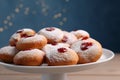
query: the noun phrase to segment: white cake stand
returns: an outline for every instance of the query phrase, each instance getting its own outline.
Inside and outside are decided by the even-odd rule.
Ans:
[[[80,71],[85,70],[92,68],[94,68],[110,60],[114,57],[114,53],[111,51],[107,49],[103,49],[103,54],[100,59],[96,62],[89,63],[83,64],[74,65],[64,66],[44,66],[46,65],[40,66],[21,66],[12,64],[8,64],[6,63],[0,62],[0,66],[1,65],[5,67],[8,69],[20,72],[33,73],[37,73],[42,74],[42,76],[41,80],[68,80],[66,74],[67,73]]]

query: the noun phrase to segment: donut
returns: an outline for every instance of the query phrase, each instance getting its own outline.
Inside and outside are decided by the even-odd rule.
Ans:
[[[0,48],[0,60],[7,63],[12,63],[13,61],[13,57],[15,56],[18,51],[14,46],[7,46]]]
[[[18,65],[29,66],[38,66],[42,64],[43,60],[43,55],[46,54],[42,51],[38,49],[30,49],[32,50],[27,50],[18,52],[15,56],[13,62],[14,60],[14,64]]]
[[[76,36],[71,33],[67,32],[68,31],[64,31],[63,30],[64,36],[62,40],[63,43],[71,44],[70,45],[78,40]]]
[[[61,29],[54,27],[47,27],[42,29],[37,33],[43,35],[47,38],[49,44],[50,43],[56,43],[61,42],[62,38],[63,40],[63,35],[64,35]]]
[[[89,33],[87,31],[83,30],[78,30],[74,31],[71,31],[71,33],[75,35],[78,39],[86,39],[90,37]]]
[[[65,43],[46,44],[42,49],[45,53],[47,53],[48,51],[51,51],[53,49],[57,47],[70,47],[70,45]],[[44,57],[44,63],[46,63],[46,56]],[[46,54],[45,54],[46,55]]]
[[[23,50],[36,49],[34,48],[38,49],[42,49],[47,43],[47,39],[42,35],[39,35],[37,34],[33,36],[25,37],[21,38],[16,44],[16,48],[19,50]]]
[[[10,38],[9,40],[9,44],[12,46],[16,46],[16,44],[22,37],[26,37],[35,35],[36,32],[33,30],[28,28],[24,28],[24,29],[17,30]]]
[[[63,43],[58,43],[54,44],[47,44],[41,49],[46,53],[51,50],[57,47],[59,48],[60,47],[68,47],[69,49],[70,45],[69,44]]]
[[[73,49],[78,55],[79,59],[78,64],[89,63],[91,62],[95,62],[101,57],[102,53],[102,48],[101,44],[97,41],[91,38],[90,38],[83,40],[79,40],[71,45],[71,49]]]
[[[46,61],[49,67],[50,66],[56,66],[69,65],[73,65],[77,64],[78,61],[78,57],[77,53],[73,50],[67,47],[54,47],[54,48],[46,52]]]

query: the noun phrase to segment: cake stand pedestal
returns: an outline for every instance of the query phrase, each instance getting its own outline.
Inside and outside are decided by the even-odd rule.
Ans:
[[[41,80],[69,80],[67,78],[67,74],[65,73],[57,73],[59,74],[55,73],[57,74],[42,74]]]
[[[104,49],[103,47],[103,53],[100,59],[96,62],[89,63],[83,64],[72,65],[62,66],[45,66],[47,65],[39,66],[21,66],[12,64],[8,64],[3,62],[0,62],[0,65],[4,66],[5,68],[19,72],[29,73],[33,73],[42,74],[41,80],[68,80],[66,73],[75,72],[89,69],[94,68],[98,66],[107,62],[113,58],[115,54],[111,51],[107,49]]]

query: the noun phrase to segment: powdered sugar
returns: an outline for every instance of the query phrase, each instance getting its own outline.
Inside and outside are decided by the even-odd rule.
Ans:
[[[68,40],[62,42],[66,43],[71,44],[77,41],[77,37],[71,33],[67,32],[64,31],[64,35],[67,39]],[[63,37],[63,39],[64,39],[64,38]]]
[[[18,40],[16,41],[20,40],[21,36],[19,33],[14,33],[11,37],[11,39]]]
[[[78,39],[82,37],[90,37],[89,33],[87,31],[83,30],[79,30],[75,31],[71,31],[71,33],[75,35]]]
[[[80,40],[74,43],[74,45],[73,43],[71,47],[74,51],[75,49],[75,52],[79,53],[77,54],[83,57],[84,59],[88,60],[89,57],[91,57],[91,58],[95,56],[95,55],[99,53],[99,51],[100,45],[99,45],[94,42],[96,41],[94,40],[90,38],[86,40]],[[87,48],[89,49],[83,50],[80,48],[83,42],[84,44],[86,42],[91,42],[93,45],[89,47]]]
[[[65,43],[57,43],[56,45],[48,44],[45,45],[42,50],[47,53],[51,52],[51,50],[55,48],[66,47],[70,47],[70,45]]]
[[[15,55],[18,51],[15,47],[9,46],[4,46],[6,47],[2,47],[0,50],[0,54],[4,54],[11,55]]]
[[[70,45],[66,43],[59,43],[56,45],[59,49],[59,47],[70,47]]]
[[[60,29],[53,27],[56,29],[52,31],[47,31],[46,28],[41,29],[38,33],[39,34],[43,35],[48,39],[52,40],[56,42],[59,42],[63,37],[63,33]]]
[[[16,30],[18,31],[12,35],[10,39],[13,39],[19,41],[21,38],[22,33],[23,34],[27,34],[25,35],[30,36],[35,35],[35,31],[31,29],[27,28],[23,28],[25,29]],[[20,32],[20,33],[19,34],[19,32]]]
[[[59,47],[54,47],[54,49],[52,49],[48,52],[46,52],[46,56],[49,60],[51,62],[58,61],[56,62],[63,61],[68,61],[73,59],[73,54],[70,53],[75,53],[76,54],[73,50],[67,47],[61,47],[62,48],[66,48],[68,50],[66,52],[62,53],[58,52],[58,50],[60,47],[58,48]]]
[[[35,31],[31,29],[27,28],[23,28],[25,29],[21,29],[23,30],[23,34],[26,34],[28,36],[35,35]]]
[[[20,42],[23,43],[29,43],[33,42],[40,41],[44,39],[46,39],[43,35],[39,35],[37,34],[31,37],[23,38],[22,37],[18,43]]]
[[[54,50],[54,46],[50,44],[46,44],[42,49],[45,53],[49,53],[53,48]]]
[[[24,32],[28,32],[35,31],[29,28],[23,28],[25,29],[20,29],[23,30]]]
[[[29,56],[31,57],[35,55],[37,56],[41,55],[42,57],[45,53],[44,52],[38,49],[34,49],[30,50],[21,51],[16,55],[14,56],[17,58],[21,58]]]

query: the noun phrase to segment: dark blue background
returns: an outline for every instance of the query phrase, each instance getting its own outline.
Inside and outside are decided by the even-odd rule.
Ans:
[[[99,41],[103,46],[104,47],[114,51],[115,52],[120,52],[120,28],[120,1],[118,0],[0,0],[0,28],[4,29],[3,30],[0,34],[0,47],[7,45],[8,45],[8,41],[11,35],[17,30],[23,28],[27,28],[25,27],[31,28],[37,31],[42,28],[48,26],[55,26],[68,31],[79,29],[82,29],[88,31],[92,37]],[[62,15],[58,16],[60,17],[54,18],[55,14],[59,14],[59,13]],[[20,10],[17,13],[16,10],[15,12],[16,8]],[[63,19],[64,18],[67,20],[63,21]],[[41,11],[44,9],[45,7],[45,11]],[[7,16],[10,16],[10,18],[7,18]],[[26,15],[25,12],[28,12]],[[6,23],[3,21],[7,21]],[[12,24],[12,25],[9,24],[13,23]],[[12,16],[13,14],[13,18]]]

